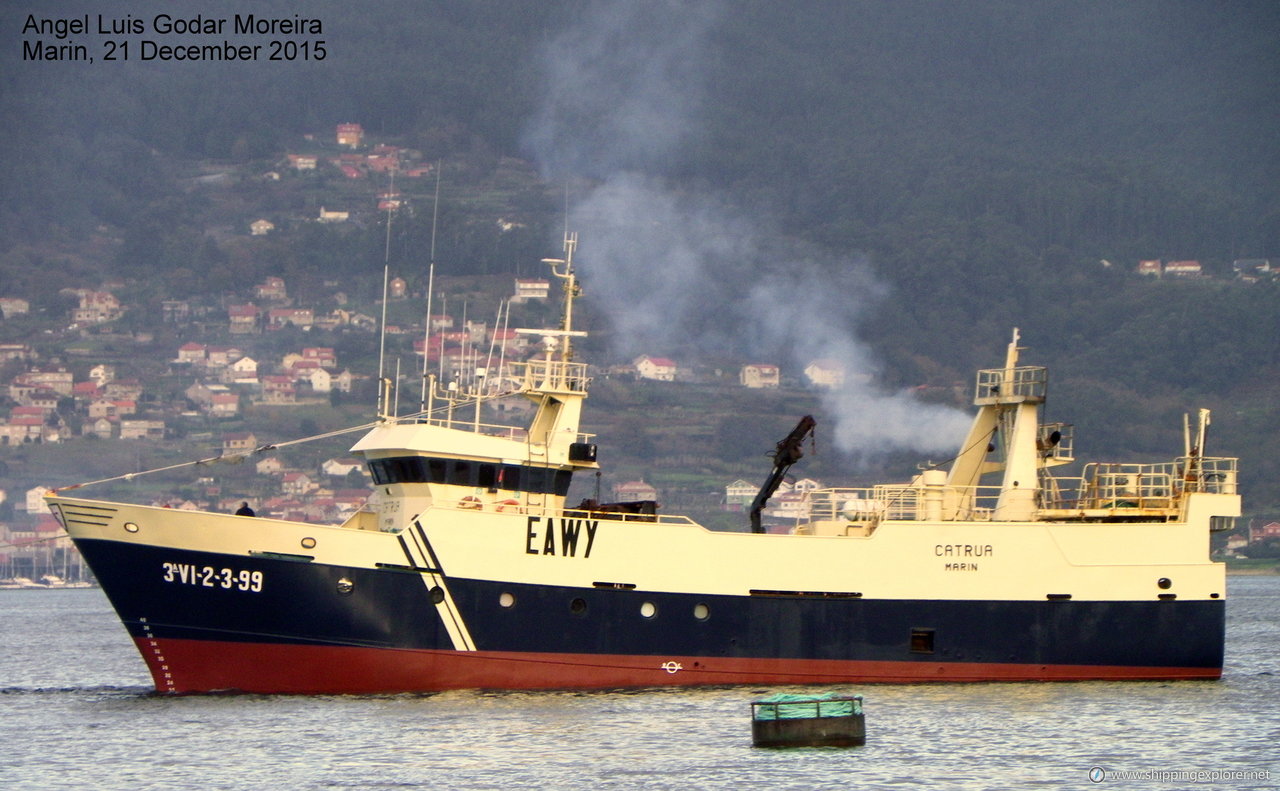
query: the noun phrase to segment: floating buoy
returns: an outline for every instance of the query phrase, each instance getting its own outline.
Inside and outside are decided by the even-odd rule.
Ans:
[[[861,746],[867,741],[861,695],[800,695],[780,693],[752,703],[752,733],[753,745],[758,747],[845,746]]]

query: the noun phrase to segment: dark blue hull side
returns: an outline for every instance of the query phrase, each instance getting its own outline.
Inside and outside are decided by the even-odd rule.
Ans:
[[[711,596],[679,593],[563,588],[456,579],[448,584],[478,646],[513,651],[569,650],[580,653],[792,658],[843,660],[1162,666],[1221,668],[1223,653],[1225,601],[1069,601],[887,600],[797,595]],[[516,605],[506,609],[498,603],[502,593],[512,593]],[[641,613],[647,603],[653,605],[653,617]]]
[[[1225,606],[1224,600],[1068,601],[883,600],[803,595],[712,596],[609,588],[569,588],[442,577],[454,609],[443,613],[425,576],[411,570],[350,568],[318,564],[299,556],[231,556],[84,538],[76,542],[132,636],[140,642],[199,642],[215,653],[219,644],[336,647],[391,651],[458,652],[443,617],[462,623],[477,653],[524,657],[645,658],[647,664],[695,658],[738,667],[793,662],[836,668],[852,662],[865,669],[858,678],[875,680],[882,667],[885,680],[936,679],[945,665],[996,668],[974,678],[1070,678],[1218,677],[1222,666]],[[517,686],[574,686],[553,673],[545,684],[521,683]],[[1075,667],[1070,674],[1055,673],[1051,667]],[[459,686],[443,682],[423,689]],[[505,686],[499,679],[479,686]]]

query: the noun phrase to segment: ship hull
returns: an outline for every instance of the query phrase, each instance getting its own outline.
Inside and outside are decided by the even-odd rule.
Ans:
[[[345,566],[268,553],[247,556],[81,537],[79,547],[138,647],[160,692],[369,693],[474,688],[529,689],[711,685],[958,681],[1209,679],[1221,674],[1225,603],[1222,599],[1141,601],[881,599],[771,592],[754,595],[666,592],[483,580],[407,568]]]
[[[534,690],[545,689],[614,689],[663,686],[774,685],[953,682],[1200,680],[1220,678],[1219,668],[1073,665],[1032,665],[966,662],[885,662],[850,660],[663,658],[660,665],[650,656],[398,649],[143,638],[135,641],[154,677],[157,691],[171,694],[225,692],[280,694],[370,694],[472,689]]]

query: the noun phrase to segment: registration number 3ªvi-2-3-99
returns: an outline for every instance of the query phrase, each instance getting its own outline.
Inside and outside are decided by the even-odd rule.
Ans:
[[[232,569],[181,563],[163,562],[164,581],[174,583],[213,588],[232,589],[248,592],[261,592],[265,576],[262,571],[236,570]]]

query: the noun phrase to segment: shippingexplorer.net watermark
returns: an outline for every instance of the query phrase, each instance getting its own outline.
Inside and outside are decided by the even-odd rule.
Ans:
[[[1135,770],[1118,770],[1095,766],[1089,769],[1088,774],[1089,780],[1097,785],[1105,782],[1142,781],[1200,783],[1209,783],[1235,781],[1269,781],[1271,777],[1270,770],[1159,770],[1155,769]]]

